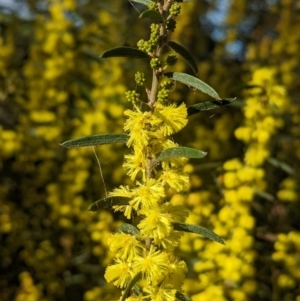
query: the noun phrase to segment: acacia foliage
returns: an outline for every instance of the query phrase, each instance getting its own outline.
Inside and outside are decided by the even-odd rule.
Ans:
[[[121,130],[125,87],[132,85],[124,74],[129,74],[136,70],[134,61],[120,63],[116,58],[107,64],[100,61],[98,55],[115,44],[134,45],[144,28],[133,23],[135,10],[129,3],[117,1],[91,1],[80,5],[68,0],[53,2],[46,10],[38,11],[35,1],[29,1],[34,15],[27,20],[3,11],[1,15],[0,65],[1,91],[0,97],[1,119],[1,210],[0,214],[1,240],[1,295],[4,300],[42,300],[109,300],[119,294],[105,285],[102,279],[105,267],[110,261],[105,242],[110,232],[117,227],[110,213],[85,213],[87,206],[105,194],[93,153],[90,149],[65,151],[57,145],[70,138]],[[186,198],[187,205],[192,207],[191,222],[216,227],[215,231],[220,234],[216,222],[222,212],[224,220],[230,220],[231,211],[223,198],[225,174],[221,165],[225,160],[235,158],[243,160],[245,153],[244,142],[236,140],[234,131],[247,120],[241,109],[249,94],[244,94],[252,88],[247,86],[255,70],[264,67],[272,67],[277,77],[277,82],[284,85],[290,102],[287,112],[279,116],[284,125],[269,143],[270,157],[262,166],[265,174],[265,183],[251,201],[248,211],[255,226],[244,237],[241,225],[231,224],[229,230],[241,241],[252,238],[251,251],[257,254],[252,264],[254,271],[246,285],[241,272],[233,279],[218,272],[218,268],[205,258],[204,266],[192,264],[213,249],[222,258],[220,247],[205,245],[205,241],[186,236],[179,252],[184,256],[192,258],[190,265],[191,276],[186,282],[186,290],[196,299],[233,300],[271,300],[296,300],[300,296],[298,266],[290,259],[299,257],[299,178],[295,177],[299,172],[299,88],[298,54],[300,37],[296,25],[299,20],[299,8],[296,1],[230,1],[223,23],[217,23],[210,13],[219,8],[202,0],[185,4],[174,39],[186,46],[197,60],[200,78],[215,87],[220,95],[238,97],[235,106],[201,113],[192,117],[185,134],[178,139],[182,144],[208,151],[207,165],[195,165],[191,170],[191,193]],[[120,146],[96,149],[99,156],[107,188],[123,183],[123,175],[120,169]],[[196,92],[187,99],[191,105],[205,99]],[[171,96],[179,100],[187,94],[183,87]],[[230,267],[235,272],[239,262],[234,258]],[[181,70],[188,67],[180,61]]]

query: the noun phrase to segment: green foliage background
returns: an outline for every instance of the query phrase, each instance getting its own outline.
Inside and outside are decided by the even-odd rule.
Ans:
[[[90,148],[66,150],[59,146],[62,141],[83,136],[104,133],[122,133],[123,112],[127,105],[124,95],[126,89],[134,89],[134,72],[147,70],[145,63],[137,60],[114,59],[102,60],[98,56],[108,49],[119,45],[134,46],[139,39],[147,36],[148,20],[137,20],[142,6],[123,1],[91,1],[60,0],[43,3],[33,0],[23,0],[31,12],[26,16],[0,7],[0,240],[0,300],[32,301],[39,300],[117,300],[119,292],[104,281],[103,276],[105,268],[111,261],[106,242],[109,236],[120,224],[119,217],[108,211],[94,213],[85,211],[88,206],[105,195],[105,191],[128,181],[121,167],[125,146],[117,144],[95,148],[101,163],[105,187],[102,181],[96,158]],[[178,254],[188,261],[190,270],[185,288],[195,301],[200,300],[300,300],[300,231],[299,168],[300,148],[299,63],[300,33],[296,25],[300,18],[299,2],[290,0],[275,1],[259,0],[197,1],[185,3],[177,27],[172,39],[187,47],[198,63],[198,77],[216,89],[222,97],[238,97],[233,105],[194,115],[181,135],[174,137],[179,144],[208,151],[208,157],[191,167],[191,191],[183,196],[194,221],[223,235],[230,241],[239,230],[239,223],[217,225],[216,221],[226,204],[223,198],[226,175],[225,161],[234,158],[244,159],[248,144],[236,138],[235,131],[247,121],[243,108],[251,90],[248,85],[255,71],[268,67],[275,71],[277,85],[283,85],[287,93],[287,108],[280,115],[274,111],[274,119],[281,120],[283,126],[273,135],[266,147],[272,160],[266,160],[261,167],[265,175],[264,183],[252,199],[248,209],[256,224],[246,233],[252,240],[251,247],[245,251],[242,247],[240,253],[256,254],[250,264],[254,270],[247,276],[232,262],[228,274],[241,273],[235,281],[220,274],[216,263],[212,264],[207,254],[213,252],[217,259],[222,247],[190,235],[185,236]],[[206,96],[178,84],[172,97],[189,105],[208,100]],[[193,73],[180,59],[176,70]],[[206,267],[194,268],[200,262],[205,263]],[[226,230],[224,235],[217,231],[220,227]],[[225,218],[231,219],[229,210]],[[239,241],[243,245],[243,235]]]

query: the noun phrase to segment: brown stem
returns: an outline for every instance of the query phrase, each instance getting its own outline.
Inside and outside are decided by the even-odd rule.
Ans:
[[[154,108],[156,100],[156,97],[158,89],[158,79],[159,73],[154,70],[153,69],[152,84],[148,104],[150,108]],[[160,38],[158,46],[155,53],[155,57],[160,58],[160,57],[162,53],[163,46],[165,45],[167,38],[166,24],[164,21],[160,26]],[[161,4],[162,0],[159,4],[158,2],[159,11],[163,18],[163,20],[166,20],[168,10],[171,5],[171,3],[167,0],[165,0],[163,5]]]
[[[149,99],[149,100],[148,104],[150,108],[153,108],[155,104],[156,100],[156,98],[158,87],[158,79],[155,70],[153,70],[152,83]]]
[[[155,105],[156,101],[156,97],[158,89],[158,77],[161,72],[162,71],[158,72],[154,70],[153,70],[151,90],[148,94],[148,100],[149,98],[148,104],[151,109],[153,109]],[[160,26],[160,37],[158,46],[155,53],[155,57],[160,58],[160,57],[162,53],[163,46],[165,45],[167,38],[166,24],[164,21]],[[158,5],[159,11],[163,18],[163,20],[166,20],[168,10],[171,4],[168,0],[162,0],[158,2]],[[149,180],[152,176],[152,172],[154,163],[154,159],[149,157],[148,150],[147,153],[147,163],[146,176]],[[148,236],[145,240],[145,244],[148,251],[149,250],[151,245],[151,240]]]

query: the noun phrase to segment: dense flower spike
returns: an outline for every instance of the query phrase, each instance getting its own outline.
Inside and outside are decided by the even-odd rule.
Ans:
[[[248,93],[244,109],[245,121],[235,132],[237,138],[247,144],[243,161],[237,158],[226,161],[223,165],[224,173],[219,179],[223,192],[222,207],[213,222],[215,232],[220,233],[223,237],[227,237],[226,246],[221,249],[211,245],[200,246],[201,252],[201,260],[194,267],[195,272],[199,273],[200,282],[199,287],[199,292],[193,296],[193,300],[209,300],[212,296],[211,288],[207,283],[217,283],[215,288],[219,295],[213,297],[217,300],[228,300],[227,296],[232,300],[250,300],[255,293],[258,285],[254,278],[255,274],[254,262],[258,255],[255,251],[253,233],[255,226],[255,220],[251,213],[252,203],[254,202],[255,194],[261,191],[265,191],[266,186],[264,169],[262,167],[269,155],[270,140],[283,125],[283,121],[280,117],[285,113],[289,103],[284,88],[276,83],[274,69],[263,68],[255,70],[250,84],[257,88]],[[276,113],[277,119],[272,118]]]
[[[161,301],[175,301],[177,292],[180,292],[187,269],[186,264],[174,256],[173,250],[178,245],[181,233],[173,229],[175,224],[184,222],[188,214],[184,207],[180,204],[175,204],[169,200],[171,194],[183,192],[188,188],[189,178],[183,167],[187,161],[184,155],[162,159],[158,156],[165,150],[179,147],[170,137],[184,128],[187,123],[187,109],[184,103],[178,105],[169,100],[171,89],[175,88],[172,81],[161,81],[163,69],[161,59],[162,50],[167,40],[170,27],[174,30],[176,23],[175,19],[180,11],[180,5],[175,1],[170,7],[170,1],[165,1],[165,8],[162,12],[159,1],[156,6],[164,22],[159,25],[151,24],[151,35],[149,41],[139,40],[138,45],[139,49],[151,55],[150,66],[153,70],[153,78],[151,91],[146,90],[148,97],[148,103],[142,103],[139,91],[126,91],[126,99],[132,103],[133,108],[125,111],[126,120],[124,126],[124,131],[129,135],[127,146],[131,149],[131,153],[125,156],[123,167],[133,182],[132,186],[121,186],[110,193],[110,197],[122,197],[128,198],[128,204],[114,206],[114,210],[123,212],[128,219],[137,218],[135,233],[116,233],[108,241],[110,249],[115,256],[115,263],[107,268],[105,275],[106,280],[123,289],[131,285],[137,275],[141,275],[143,281],[137,285],[140,289],[134,290],[126,300],[139,300],[139,298]],[[146,82],[144,75],[138,72],[135,76],[136,85],[141,86]],[[167,65],[174,65],[178,59],[172,54],[166,58]],[[150,9],[155,9],[153,4]]]

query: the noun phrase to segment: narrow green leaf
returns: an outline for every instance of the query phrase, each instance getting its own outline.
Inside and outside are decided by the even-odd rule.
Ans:
[[[196,104],[188,107],[187,111],[189,116],[196,114],[202,111],[210,110],[224,106],[232,103],[235,99],[236,98],[226,98],[228,99],[223,99],[219,101],[216,100],[212,101],[208,101]]]
[[[182,301],[193,301],[192,299],[182,293],[177,291],[175,295],[176,298]]]
[[[165,73],[164,75],[174,80],[174,81],[178,81],[189,86],[201,91],[206,94],[210,95],[212,97],[217,100],[222,100],[216,91],[206,83],[195,77],[184,73],[176,72],[168,72],[170,73]]]
[[[130,47],[125,47],[121,46],[123,47],[117,47],[109,50],[103,53],[101,57],[103,58],[118,57],[127,57],[144,59],[148,59],[150,58],[148,54],[138,49]]]
[[[234,100],[233,102],[229,104],[231,107],[242,108],[245,106],[245,102],[241,100]]]
[[[142,272],[138,272],[140,273],[136,274],[128,285],[124,292],[123,297],[122,295],[121,301],[125,301],[127,298],[131,290],[137,282],[141,279],[142,275]]]
[[[225,244],[223,240],[216,234],[212,231],[203,227],[196,225],[189,224],[183,223],[174,223],[173,226],[174,226],[174,230],[188,232],[202,235],[208,238],[221,244]]]
[[[173,49],[176,52],[183,57],[193,70],[196,74],[198,73],[198,69],[197,64],[194,59],[191,55],[187,49],[173,41],[168,41],[167,45]]]
[[[120,232],[122,232],[133,235],[136,235],[140,233],[138,229],[134,226],[130,224],[127,223],[123,223],[118,229],[117,231]]]
[[[149,18],[160,23],[163,22],[163,19],[161,15],[158,11],[152,10],[145,10],[147,11],[143,11],[140,15],[139,18]]]
[[[61,144],[60,145],[67,148],[72,148],[90,146],[94,146],[106,144],[117,143],[123,143],[127,142],[128,138],[128,135],[124,134],[101,134],[97,135],[87,136],[70,140],[66,141]]]
[[[130,2],[134,2],[143,4],[147,6],[153,1],[150,0],[129,0]]]
[[[199,159],[204,158],[207,154],[207,153],[193,148],[185,147],[172,147],[174,148],[169,148],[161,152],[156,159],[157,161],[161,161],[167,159],[179,157],[194,158]]]
[[[268,158],[267,161],[272,165],[282,170],[291,175],[293,175],[295,174],[295,170],[289,165],[286,163],[275,158]]]
[[[255,194],[264,199],[268,201],[273,202],[275,198],[274,197],[273,195],[267,192],[261,190],[255,189]]]
[[[249,90],[254,88],[258,88],[262,89],[262,92],[264,88],[262,86],[258,85],[249,85],[241,84],[236,86],[231,86],[231,87],[228,92],[232,94],[236,94],[236,92],[244,90]]]
[[[107,197],[99,200],[91,204],[87,210],[90,211],[97,211],[103,209],[111,208],[112,206],[121,205],[128,205],[130,199],[125,197],[117,197],[113,196],[111,197]]]

